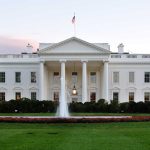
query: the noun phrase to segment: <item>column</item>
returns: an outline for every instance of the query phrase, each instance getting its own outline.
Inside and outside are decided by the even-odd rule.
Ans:
[[[103,75],[103,88],[102,86],[103,90],[103,98],[106,100],[108,100],[108,61],[104,61]]]
[[[65,60],[59,62],[61,62],[61,91],[60,96],[61,100],[66,100],[66,94],[65,81]]]
[[[44,100],[44,61],[41,61],[40,64],[40,100]]]
[[[86,103],[84,102],[88,101],[87,96],[87,61],[82,61],[82,103]]]

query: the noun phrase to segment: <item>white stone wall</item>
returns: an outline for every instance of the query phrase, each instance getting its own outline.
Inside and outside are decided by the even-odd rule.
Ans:
[[[135,102],[142,101],[144,101],[144,92],[149,91],[150,93],[150,83],[145,83],[144,80],[144,73],[146,72],[150,72],[150,68],[149,64],[130,64],[111,64],[110,62],[109,67],[109,98],[112,99],[113,91],[119,92],[119,98],[120,102],[127,102],[129,98],[128,99],[129,92],[134,92],[135,94]],[[117,72],[115,71],[119,72],[119,83],[115,84],[114,82],[113,84],[113,72]],[[129,72],[134,72],[134,83],[129,83]]]
[[[123,64],[113,63],[109,62],[109,99],[112,99],[113,92],[119,92],[119,100],[120,102],[124,102],[128,101],[128,96],[129,92],[134,92],[135,94],[135,101],[144,101],[144,92],[150,92],[150,83],[145,83],[144,80],[144,72],[150,72],[150,68],[149,64],[142,64],[138,63],[134,64]],[[21,96],[24,97],[30,98],[30,93],[35,91],[36,93],[37,91],[37,99],[39,99],[40,90],[39,83],[40,76],[39,69],[39,64],[30,64],[32,63],[27,64],[23,63],[21,64],[17,63],[19,64],[14,63],[16,64],[1,64],[0,67],[0,72],[5,72],[5,83],[0,83],[0,91],[6,93],[6,100],[15,99],[15,92],[21,92]],[[102,89],[103,73],[103,66],[99,66],[101,67],[89,67],[87,68],[88,88],[88,102],[90,98],[90,92],[96,92],[96,98],[97,100],[102,97],[103,87]],[[53,100],[53,95],[54,91],[58,91],[60,94],[60,82],[57,84],[53,82],[53,72],[57,72],[57,70],[60,74],[60,66],[52,68],[45,65],[44,70],[44,85],[45,89],[44,91],[45,99],[49,100]],[[75,72],[78,72],[78,81],[76,85],[76,87],[78,91],[78,99],[81,100],[82,98],[82,66],[78,67],[77,66]],[[72,65],[72,67],[66,67],[66,84],[69,92],[70,94],[72,89],[73,85],[71,78],[73,76],[71,75],[74,70]],[[97,77],[97,81],[96,84],[91,84],[90,81],[90,73],[91,71],[96,72]],[[113,80],[113,72],[117,72],[115,71],[119,72],[119,83],[114,85]],[[30,73],[32,72],[36,72],[37,78],[37,82],[35,83],[31,83]],[[21,72],[21,83],[15,83],[15,72]],[[129,72],[134,72],[135,74],[135,82],[133,83],[129,83]]]
[[[1,64],[0,67],[0,72],[5,72],[5,83],[0,83],[0,92],[5,92],[6,94],[6,100],[15,99],[15,92],[21,92],[21,97],[25,97],[30,98],[30,93],[35,91],[35,92],[39,93],[39,86],[38,88],[39,82],[39,68],[37,64],[21,64],[17,63],[19,64]],[[31,72],[36,72],[37,78],[37,82],[35,83],[31,83],[31,78],[30,76]],[[21,72],[21,81],[20,83],[16,83],[15,80],[15,72]],[[37,98],[39,98],[38,94],[37,93]]]

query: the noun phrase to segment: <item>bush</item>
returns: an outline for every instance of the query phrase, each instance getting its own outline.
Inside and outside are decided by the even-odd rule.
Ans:
[[[145,105],[146,113],[150,113],[150,102],[145,102]]]
[[[95,110],[97,112],[108,112],[108,103],[105,99],[101,99],[99,100],[98,101],[96,105]]]
[[[84,104],[80,102],[73,102],[69,104],[69,111],[72,112],[84,112]]]
[[[73,102],[69,104],[69,111],[72,112],[91,112],[96,113],[94,112],[99,112],[104,113],[102,112],[119,113],[117,112],[126,113],[150,113],[150,102],[128,102],[120,103],[116,100],[111,100],[109,105],[108,102],[106,100],[102,99],[101,99],[96,102],[85,102],[84,104],[80,102]],[[13,100],[0,102],[0,113],[12,113],[16,112],[29,113],[50,112],[55,113],[58,105],[56,102],[48,100],[47,101],[31,100],[27,98],[23,98],[20,100]]]
[[[57,104],[56,102],[50,101],[44,101],[32,100],[25,98],[22,99],[17,101],[18,100],[13,100],[7,101],[0,103],[0,112],[3,113],[11,113],[16,112],[16,113],[18,112],[27,113],[31,113],[48,112],[54,112],[52,113],[56,112]]]
[[[120,103],[120,113],[128,113],[129,103],[127,102],[123,102],[125,103]]]
[[[145,113],[146,111],[146,103],[142,102],[138,102],[137,104],[136,102],[136,112],[140,113],[138,112],[142,113]]]
[[[131,101],[129,103],[128,109],[128,113],[136,113],[136,103],[137,102]]]
[[[118,100],[110,100],[110,103],[108,109],[109,107],[109,112],[111,113],[115,113],[119,112],[120,107],[119,109],[120,106]]]

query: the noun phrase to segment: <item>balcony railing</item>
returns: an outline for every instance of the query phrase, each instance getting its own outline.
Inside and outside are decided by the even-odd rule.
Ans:
[[[110,58],[111,57],[113,59],[120,59],[118,58],[123,59],[124,58],[125,59],[129,59],[127,58],[132,59],[130,58],[135,59],[146,59],[150,58],[150,54],[111,54]]]
[[[16,58],[14,59],[19,58],[37,58],[38,56],[38,54],[0,54],[0,58]]]

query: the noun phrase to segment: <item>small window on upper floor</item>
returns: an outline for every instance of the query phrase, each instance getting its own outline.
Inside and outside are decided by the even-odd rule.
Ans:
[[[150,72],[145,72],[144,76],[145,74],[144,79],[145,83],[149,83],[150,81]]]
[[[129,72],[129,83],[134,83],[134,72]]]
[[[21,72],[15,72],[15,81],[18,83],[22,82],[21,81]]]
[[[60,81],[60,76],[59,72],[53,72],[53,80],[55,84],[58,84]]]
[[[36,72],[31,72],[31,83],[36,83]]]
[[[119,72],[113,72],[113,83],[119,83]]]
[[[90,72],[90,82],[92,83],[96,83],[96,72]]]
[[[0,82],[5,82],[5,72],[0,72]]]

